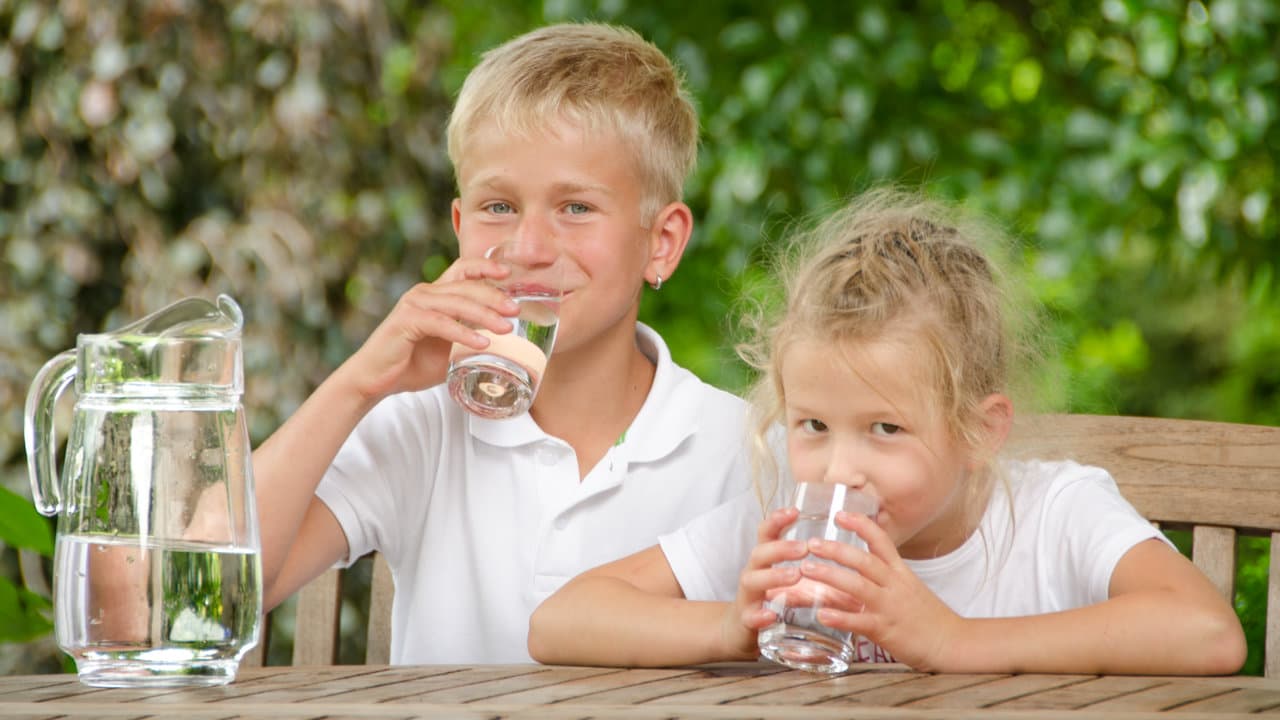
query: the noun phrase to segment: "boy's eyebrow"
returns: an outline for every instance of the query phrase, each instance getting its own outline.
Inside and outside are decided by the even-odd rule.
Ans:
[[[555,194],[568,194],[584,192],[596,192],[611,196],[617,194],[612,188],[605,184],[584,182],[561,181],[551,184],[551,191]],[[467,186],[478,188],[503,189],[507,183],[506,178],[500,174],[495,174],[479,177],[472,180]]]
[[[552,190],[557,193],[597,192],[608,195],[615,195],[614,189],[606,185],[598,183],[558,182],[552,185]]]

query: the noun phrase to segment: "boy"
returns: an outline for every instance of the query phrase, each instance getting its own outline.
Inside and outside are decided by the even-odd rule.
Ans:
[[[636,320],[644,282],[659,289],[678,267],[692,230],[692,213],[679,197],[696,155],[697,118],[672,65],[663,54],[630,30],[595,24],[564,24],[533,31],[489,52],[465,81],[448,127],[448,148],[460,189],[451,211],[461,257],[436,281],[411,288],[361,348],[332,375],[254,455],[267,607],[273,606],[334,563],[349,563],[372,550],[384,552],[396,578],[391,655],[393,663],[527,662],[528,617],[540,601],[580,571],[633,552],[749,487],[743,449],[745,404],[673,364],[662,338]],[[530,414],[509,420],[487,420],[469,416],[450,399],[443,382],[452,342],[483,348],[488,342],[472,328],[506,332],[516,307],[484,279],[503,276],[505,269],[484,257],[486,249],[512,238],[563,255],[568,281],[556,346]]]

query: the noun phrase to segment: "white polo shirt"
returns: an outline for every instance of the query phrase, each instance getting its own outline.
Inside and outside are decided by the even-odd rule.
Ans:
[[[375,549],[384,553],[394,574],[396,588],[392,619],[391,661],[398,664],[531,662],[527,649],[528,618],[538,604],[575,574],[655,544],[657,539],[750,487],[746,440],[746,404],[740,398],[712,387],[672,362],[667,346],[654,331],[638,323],[637,346],[657,364],[652,389],[627,433],[580,482],[574,450],[566,443],[543,432],[528,414],[511,420],[486,420],[466,414],[449,398],[445,386],[388,397],[362,420],[340,451],[317,489],[317,496],[332,510],[347,536],[351,561]]]

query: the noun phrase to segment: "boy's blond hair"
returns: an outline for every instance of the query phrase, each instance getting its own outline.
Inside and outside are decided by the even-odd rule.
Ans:
[[[647,226],[664,205],[681,200],[684,182],[694,165],[697,151],[697,115],[675,66],[661,51],[630,29],[595,23],[572,23],[547,26],[517,37],[485,53],[463,84],[447,128],[448,153],[458,176],[465,161],[466,143],[485,124],[500,133],[533,137],[557,121],[569,121],[585,132],[611,132],[627,146],[639,174],[642,188],[641,223]]]

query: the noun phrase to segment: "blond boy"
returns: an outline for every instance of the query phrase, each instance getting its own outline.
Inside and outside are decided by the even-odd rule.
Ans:
[[[657,537],[749,487],[742,456],[745,406],[738,398],[710,387],[673,363],[662,338],[636,320],[643,285],[659,288],[672,277],[687,246],[694,221],[680,194],[697,152],[696,115],[669,60],[630,30],[595,24],[564,24],[535,30],[489,52],[465,82],[449,124],[448,147],[460,190],[451,210],[461,256],[437,281],[410,288],[369,338],[254,455],[263,538],[263,568],[268,606],[273,606],[325,569],[377,550],[385,554],[396,578],[391,659],[398,663],[526,662],[528,617],[539,602],[577,573],[653,544]],[[508,421],[469,417],[448,396],[443,384],[451,343],[486,346],[476,327],[504,333],[516,308],[484,280],[506,272],[483,255],[488,248],[512,238],[563,256],[569,282],[557,342],[531,413]]]

